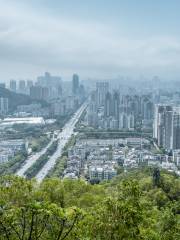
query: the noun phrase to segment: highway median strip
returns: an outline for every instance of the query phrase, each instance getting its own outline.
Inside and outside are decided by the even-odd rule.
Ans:
[[[36,176],[37,174],[41,169],[47,162],[48,161],[50,156],[54,154],[54,153],[57,149],[58,145],[58,140],[56,140],[56,142],[55,140],[47,150],[46,153],[41,156],[25,173],[25,176],[29,179],[30,179]]]
[[[68,149],[73,146],[75,145],[76,140],[76,136],[72,135],[68,142],[66,144],[62,151],[62,153],[61,157],[58,158],[55,165],[49,172],[47,176],[47,178],[53,177],[57,177],[62,178],[63,172],[66,167],[68,156]]]

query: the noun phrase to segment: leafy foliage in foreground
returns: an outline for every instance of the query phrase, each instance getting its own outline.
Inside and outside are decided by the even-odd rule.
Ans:
[[[176,240],[180,239],[180,179],[167,173],[154,174],[150,171],[139,171],[141,170],[124,175],[122,173],[117,179],[97,185],[92,185],[80,180],[76,181],[53,179],[47,179],[39,185],[33,180],[27,180],[12,176],[2,177],[0,181],[0,240],[38,240],[45,239],[60,240],[64,239],[71,240],[125,240],[143,239],[146,240]],[[155,178],[155,175],[158,176],[158,184]]]
[[[22,153],[18,153],[12,158],[7,162],[0,164],[0,175],[4,175],[11,174],[15,173],[20,167],[23,164],[27,157],[27,153],[25,152],[20,152]]]

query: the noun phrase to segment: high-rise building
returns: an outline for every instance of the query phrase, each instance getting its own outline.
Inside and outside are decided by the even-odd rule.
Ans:
[[[37,84],[38,86],[47,87],[55,87],[55,88],[61,84],[61,77],[57,76],[52,76],[49,72],[45,72],[44,76],[39,76],[37,79]]]
[[[153,131],[153,135],[155,139],[156,137],[157,141],[157,142],[159,146],[163,146],[164,145],[164,141],[163,140],[165,127],[163,126],[165,126],[164,121],[165,123],[164,118],[164,106],[160,105],[156,105],[155,108],[154,124]]]
[[[135,112],[134,113],[135,118],[137,119],[141,114],[141,97],[137,95],[136,94],[133,98],[131,106],[131,111]]]
[[[134,115],[132,113],[128,115],[128,130],[134,130],[135,124]]]
[[[180,149],[180,110],[177,108],[167,105],[156,105],[155,108],[155,113],[153,131],[153,137],[157,139],[157,141],[158,145],[163,147],[168,150]]]
[[[180,149],[180,112],[175,112],[173,113],[172,126],[172,144],[171,149]]]
[[[85,98],[85,89],[83,84],[80,84],[79,89],[79,96],[82,102]]]
[[[112,111],[112,113],[113,117],[114,115],[115,120],[117,120],[118,122],[119,118],[119,106],[120,108],[119,104],[120,104],[119,94],[116,90],[113,95]]]
[[[16,80],[10,80],[10,90],[14,92],[16,92],[17,88],[16,84]]]
[[[26,83],[26,94],[30,95],[30,89],[33,85],[33,81],[31,80],[27,80]]]
[[[74,74],[72,80],[72,91],[73,95],[77,95],[79,92],[79,76],[76,74]]]
[[[41,99],[48,101],[47,100],[49,99],[50,95],[50,88],[46,87],[42,87],[42,94]]]
[[[45,101],[49,100],[50,94],[50,88],[46,87],[36,86],[32,86],[30,89],[30,96],[32,99],[47,100]]]
[[[105,98],[107,93],[109,90],[109,83],[107,82],[97,82],[96,85],[97,96],[97,100],[98,106],[104,106],[105,102]]]
[[[154,107],[153,104],[148,97],[142,97],[141,102],[141,111],[142,119],[147,120],[152,120],[153,118],[153,110],[154,112],[153,107]]]
[[[27,88],[29,88],[30,89],[33,85],[33,81],[31,80],[27,80]]]
[[[112,114],[112,97],[110,92],[107,92],[105,97],[105,101],[104,112],[105,117],[110,117]]]
[[[120,113],[119,118],[119,129],[134,130],[134,124],[135,126],[134,121],[134,116],[131,112],[130,114],[128,113],[122,112],[124,113]]]
[[[62,90],[62,86],[60,84],[57,88],[57,91],[58,97],[61,97],[63,92]]]
[[[95,91],[91,93],[90,101],[87,109],[87,122],[89,126],[96,127],[98,126],[98,119],[97,104],[96,93]]]
[[[155,113],[154,120],[153,135],[157,140],[158,145],[168,149],[170,149],[171,144],[172,128],[172,116],[173,110],[172,106],[166,105],[155,105]]]
[[[19,83],[19,92],[21,93],[25,93],[26,89],[26,84],[25,80],[20,80]]]
[[[172,142],[173,134],[172,130],[173,118],[173,107],[169,106],[167,106],[165,110],[164,117],[164,123],[163,134],[164,134],[163,138],[164,138],[163,143],[164,145],[162,146],[166,149],[171,149],[172,147]]]
[[[66,109],[66,104],[65,100],[59,100],[61,101],[57,100],[56,102],[52,103],[53,113],[55,116],[65,116],[67,114]]]
[[[9,105],[8,98],[5,98],[1,97],[0,100],[0,114],[2,115],[6,115],[8,113],[8,109]]]
[[[33,99],[42,99],[42,87],[40,86],[32,86],[30,89],[30,97]]]
[[[6,88],[6,84],[4,83],[0,83],[0,88]]]
[[[159,115],[159,106],[157,103],[154,108],[154,114],[153,129],[153,138],[157,139],[158,137],[158,129]]]

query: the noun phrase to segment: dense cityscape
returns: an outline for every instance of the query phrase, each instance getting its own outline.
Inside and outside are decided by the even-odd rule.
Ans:
[[[0,129],[2,137],[0,144],[0,160],[2,174],[10,171],[24,177],[33,166],[36,172],[36,165],[39,160],[55,142],[62,147],[57,155],[58,147],[54,150],[49,158],[44,161],[34,176],[42,180],[54,166],[57,159],[63,155],[63,149],[73,136],[75,139],[74,144],[68,151],[65,167],[63,171],[58,175],[61,177],[77,179],[82,177],[89,181],[95,181],[108,180],[116,176],[120,168],[123,171],[143,165],[146,166],[156,166],[162,168],[180,175],[180,93],[178,93],[171,83],[169,90],[162,88],[158,77],[154,77],[154,89],[152,92],[152,86],[142,88],[124,85],[115,88],[109,81],[96,81],[89,89],[85,80],[81,82],[78,75],[74,74],[71,81],[67,82],[63,82],[61,77],[51,75],[48,71],[43,76],[37,77],[37,81],[23,80],[17,81],[12,79],[8,86],[1,82],[0,114],[1,113]],[[15,103],[14,98],[23,97],[27,100],[28,104]],[[48,171],[45,170],[52,158],[54,160],[53,164],[49,164]],[[39,176],[45,171],[43,178]],[[19,139],[20,135],[26,136]],[[41,171],[40,175],[37,174]]]
[[[29,1],[9,0],[0,0],[0,240],[180,240],[180,60],[180,43],[179,20],[180,1],[176,0],[169,1],[93,0],[89,1],[75,0],[33,0]]]

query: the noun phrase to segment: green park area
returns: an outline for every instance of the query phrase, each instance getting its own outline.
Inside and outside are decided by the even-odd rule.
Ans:
[[[177,176],[164,172],[160,172],[156,169],[144,168],[127,173],[123,173],[111,181],[98,184],[92,185],[82,180],[61,180],[57,178],[47,178],[39,185],[34,179],[28,180],[13,176],[5,176],[0,178],[0,239],[3,240],[7,239],[12,240],[26,239],[39,240],[53,239],[65,240],[78,240],[76,239],[87,240],[95,239],[102,240],[121,240],[125,239],[130,240],[142,239],[151,240],[180,240],[180,180]]]

